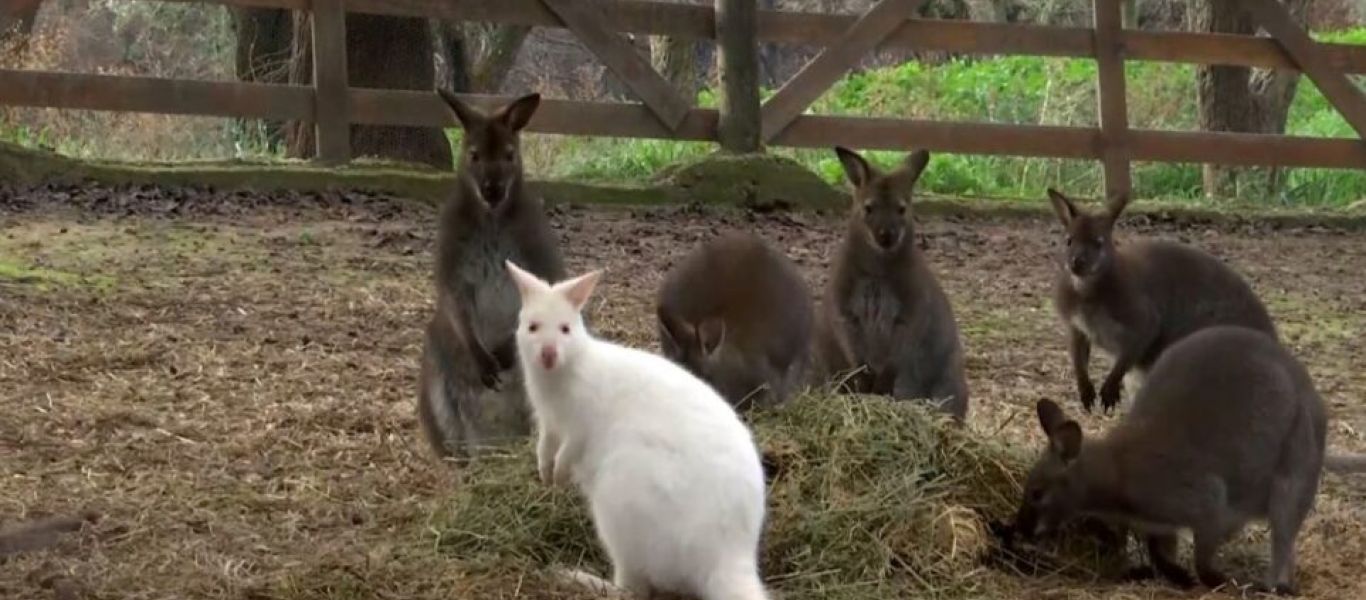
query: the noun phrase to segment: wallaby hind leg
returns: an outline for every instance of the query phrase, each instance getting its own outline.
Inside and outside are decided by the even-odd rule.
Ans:
[[[1263,590],[1285,595],[1295,595],[1295,543],[1304,521],[1313,507],[1322,469],[1322,461],[1312,454],[1313,443],[1312,433],[1306,432],[1305,438],[1301,444],[1288,444],[1293,448],[1302,450],[1283,457],[1281,467],[1273,483],[1268,505],[1267,519],[1271,535],[1271,562]]]
[[[466,430],[453,398],[455,392],[450,371],[441,365],[429,338],[423,357],[423,362],[419,381],[418,416],[422,431],[429,444],[439,457],[445,458],[461,454]]]

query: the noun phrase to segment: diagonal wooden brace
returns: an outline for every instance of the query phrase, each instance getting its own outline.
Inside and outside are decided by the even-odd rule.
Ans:
[[[1302,72],[1307,75],[1362,139],[1366,139],[1366,98],[1358,87],[1341,71],[1335,68],[1319,46],[1304,30],[1296,24],[1284,6],[1275,0],[1241,0],[1248,12],[1267,32],[1271,34]]]
[[[770,142],[838,80],[893,32],[900,28],[926,0],[882,0],[859,19],[834,42],[811,61],[762,106],[762,140]]]
[[[677,131],[688,113],[691,103],[683,98],[653,67],[650,62],[639,53],[633,45],[606,24],[607,17],[596,0],[541,0],[581,41],[591,51],[617,76],[626,84],[670,131]]]

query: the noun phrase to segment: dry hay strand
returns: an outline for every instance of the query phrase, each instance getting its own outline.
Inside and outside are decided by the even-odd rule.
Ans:
[[[982,573],[1000,552],[988,523],[1009,518],[1014,512],[1029,457],[955,424],[920,404],[872,397],[806,395],[776,409],[754,413],[752,419],[769,475],[768,520],[762,548],[762,568],[769,586],[784,600],[885,597],[966,598],[985,593]],[[482,457],[463,471],[461,487],[433,519],[439,547],[472,578],[524,592],[530,580],[538,598],[582,598],[551,572],[571,566],[602,575],[610,572],[582,502],[573,491],[549,488],[538,483],[531,445],[521,445]],[[1103,569],[1095,546],[1077,538],[1050,550],[1058,553],[1048,570],[1095,573]],[[1017,555],[1018,562],[1039,565]]]

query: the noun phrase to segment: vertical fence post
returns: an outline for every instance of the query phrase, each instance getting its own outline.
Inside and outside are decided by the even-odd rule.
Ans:
[[[757,30],[757,0],[716,0],[715,9],[716,40],[718,45],[722,93],[719,102],[718,140],[723,150],[739,153],[756,152],[760,150],[761,124]]]
[[[349,93],[344,0],[314,0],[312,4],[312,26],[314,101],[317,159],[325,164],[346,164],[351,158],[349,111]]]
[[[1126,87],[1123,59],[1122,36],[1122,0],[1094,0],[1094,50],[1098,66],[1098,80],[1100,135],[1107,201],[1112,201],[1129,194],[1132,186],[1129,157]]]

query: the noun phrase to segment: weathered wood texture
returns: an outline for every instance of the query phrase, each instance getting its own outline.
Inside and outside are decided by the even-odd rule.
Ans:
[[[582,0],[540,0],[553,11],[584,45],[632,90],[670,130],[675,130],[686,116],[690,104],[653,67],[649,60],[638,52],[632,44],[608,26],[609,19],[596,2],[586,2]]]
[[[1275,0],[1244,0],[1244,7],[1263,28],[1272,35],[1301,70],[1306,74],[1360,136],[1366,139],[1366,99],[1359,88],[1343,73],[1329,64],[1304,29],[1298,26],[1286,8]]]
[[[349,105],[345,13],[342,0],[313,0],[312,7],[313,83],[315,106],[315,119],[318,159],[324,163],[337,164],[348,162],[351,158]]]
[[[881,0],[861,17],[833,43],[815,57],[764,104],[762,110],[762,134],[765,141],[771,140],[854,66],[922,5],[925,0]]]
[[[1202,162],[1243,166],[1366,168],[1366,145],[1356,139],[1325,139],[1248,134],[1127,130],[1121,103],[1112,107],[1113,98],[1123,99],[1122,70],[1104,65],[1144,59],[1305,69],[1361,131],[1360,93],[1327,92],[1343,72],[1366,72],[1366,48],[1318,44],[1270,25],[1281,41],[1242,36],[1121,31],[1108,24],[1109,13],[1097,13],[1100,30],[909,19],[889,24],[882,45],[976,53],[1012,53],[1094,57],[1101,61],[1101,128],[931,122],[916,120],[800,115],[803,103],[784,126],[772,132],[772,145],[823,148],[835,144],[872,149],[923,147],[934,151],[1115,161],[1114,147],[1121,146],[1123,161]],[[332,58],[317,63],[316,86],[169,80],[139,77],[0,70],[0,104],[61,108],[315,121],[322,130],[348,132],[349,125],[450,126],[452,119],[436,95],[428,92],[348,88],[343,38],[315,32],[319,52]],[[684,106],[673,119],[663,119],[647,104],[582,102],[546,99],[531,122],[529,131],[558,134],[714,141],[723,138],[718,111]],[[318,11],[318,31],[345,31],[341,8],[372,14],[494,20],[529,25],[563,26],[561,16],[537,0],[198,0],[205,2]],[[644,33],[704,37],[726,34],[712,7],[631,0],[594,0],[611,18],[597,25]],[[757,11],[752,14],[758,39],[851,47],[837,42],[858,22],[857,17]],[[489,108],[510,98],[468,95],[473,103]],[[344,161],[350,148],[323,149],[325,155]],[[754,126],[745,145],[759,146],[759,130]],[[719,0],[724,14],[728,2],[747,7],[746,0]],[[758,112],[757,89],[746,105]]]
[[[758,152],[761,148],[760,64],[757,37],[757,2],[753,0],[716,0],[715,25],[721,81],[720,112],[717,140],[723,150],[737,153]]]
[[[1095,51],[1098,68],[1097,81],[1103,169],[1107,200],[1113,203],[1128,196],[1131,191],[1132,183],[1127,141],[1128,128],[1125,73],[1120,41],[1122,30],[1122,9],[1121,0],[1094,0]]]

